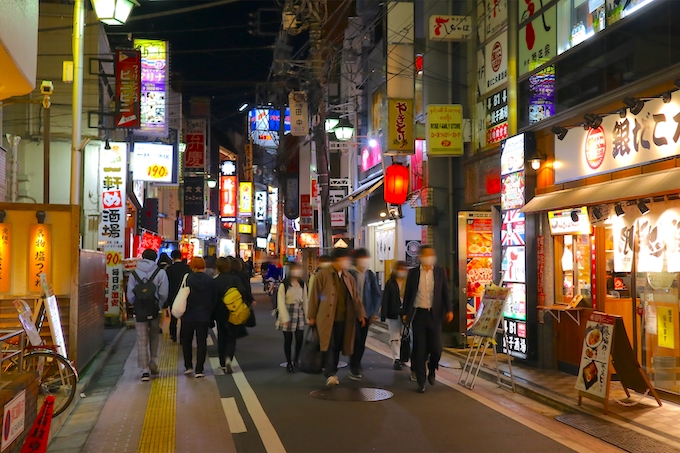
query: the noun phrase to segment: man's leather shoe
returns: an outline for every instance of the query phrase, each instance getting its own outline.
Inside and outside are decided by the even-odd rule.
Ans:
[[[428,375],[428,380],[431,385],[434,385],[436,381],[435,371],[430,371]]]
[[[419,385],[418,390],[419,393],[425,393],[425,385],[423,384],[424,385]]]

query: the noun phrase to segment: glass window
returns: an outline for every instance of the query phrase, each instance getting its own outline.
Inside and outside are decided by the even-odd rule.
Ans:
[[[581,296],[587,305],[592,304],[591,285],[591,240],[590,235],[568,235],[556,238],[560,246],[556,249],[560,250],[559,263],[558,267],[561,272],[561,298],[559,293],[556,298],[558,302],[569,303],[577,296]]]
[[[605,0],[561,0],[558,4],[558,54],[563,52],[579,44],[605,28],[606,21],[605,17],[606,15]]]

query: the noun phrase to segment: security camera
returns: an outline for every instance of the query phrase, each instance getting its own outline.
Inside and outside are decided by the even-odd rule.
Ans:
[[[43,80],[41,84],[40,89],[40,93],[47,96],[52,95],[54,91],[54,86],[52,81]]]

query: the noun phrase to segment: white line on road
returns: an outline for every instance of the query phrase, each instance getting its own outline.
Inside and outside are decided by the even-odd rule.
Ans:
[[[261,439],[265,448],[268,453],[285,453],[286,451],[276,431],[261,405],[254,391],[247,380],[236,359],[234,357],[232,364],[234,371],[233,375],[234,381],[238,388],[241,394],[247,409],[259,433]]]
[[[220,368],[219,359],[216,357],[209,357],[209,362],[212,369],[214,375],[224,375],[224,373],[221,367]]]
[[[230,397],[228,398],[221,398],[222,407],[224,411],[226,417],[232,434],[243,433],[247,432],[246,426],[238,408],[235,398]]]

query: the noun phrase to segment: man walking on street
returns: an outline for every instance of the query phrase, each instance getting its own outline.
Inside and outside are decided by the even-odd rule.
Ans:
[[[350,359],[350,369],[349,378],[356,381],[361,380],[363,376],[362,374],[361,361],[363,357],[369,328],[370,324],[378,319],[378,312],[380,307],[382,295],[376,276],[369,268],[370,262],[370,255],[366,249],[361,248],[356,250],[354,255],[355,261],[355,267],[351,272],[357,284],[358,293],[361,295],[363,306],[367,316],[367,322],[365,326],[361,326],[357,323],[354,347],[353,353]]]
[[[412,322],[413,336],[412,368],[415,372],[418,384],[418,391],[424,394],[426,377],[431,385],[435,384],[435,375],[442,352],[442,326],[444,318],[448,324],[453,320],[453,313],[452,304],[449,298],[446,271],[442,266],[436,266],[436,254],[432,246],[422,245],[419,252],[420,266],[412,269],[408,273],[405,293],[403,319],[405,323]],[[426,376],[426,363],[429,355],[429,361],[427,365],[428,372]]]
[[[158,370],[156,359],[159,345],[160,309],[166,303],[168,296],[168,279],[165,271],[156,266],[157,253],[153,249],[148,249],[143,252],[142,257],[137,264],[136,268],[129,277],[126,294],[128,302],[133,305],[135,314],[138,352],[138,365],[142,370],[142,381],[150,381],[150,373],[157,374]]]
[[[310,325],[317,327],[320,341],[320,350],[325,353],[323,361],[327,387],[331,387],[340,384],[337,376],[339,357],[341,352],[348,356],[352,354],[358,319],[360,327],[366,326],[366,314],[354,279],[348,271],[351,267],[351,260],[348,249],[339,248],[334,250],[332,256],[333,260],[331,266],[321,270],[316,274],[310,296],[308,317]]]
[[[169,292],[167,301],[164,307],[169,310],[172,306],[181,286],[184,276],[191,273],[189,265],[183,262],[181,252],[178,250],[173,250],[171,254],[172,264],[166,269],[169,285]],[[177,342],[177,318],[176,318],[170,314],[171,319],[169,329],[170,333],[170,337],[173,342]]]

